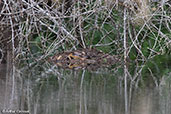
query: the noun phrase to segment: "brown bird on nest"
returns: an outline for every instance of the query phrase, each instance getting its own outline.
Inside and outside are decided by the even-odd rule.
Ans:
[[[114,63],[118,60],[116,56],[111,56],[113,55],[106,54],[96,49],[80,49],[72,51],[68,52],[65,52],[57,54],[54,56],[50,58],[50,62],[51,61],[55,63],[59,66],[71,68],[80,67],[85,67],[89,65],[99,65],[110,64]]]

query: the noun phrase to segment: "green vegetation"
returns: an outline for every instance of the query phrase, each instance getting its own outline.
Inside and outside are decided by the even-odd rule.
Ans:
[[[12,37],[7,41],[12,41],[11,47],[12,47],[15,54],[14,57],[21,67],[26,64],[32,65],[38,62],[40,62],[52,55],[59,52],[78,49],[79,48],[96,48],[110,54],[123,56],[125,51],[129,60],[130,68],[134,69],[136,65],[131,61],[136,61],[139,65],[146,64],[142,71],[147,73],[149,68],[163,70],[157,72],[163,74],[167,73],[171,67],[165,68],[162,63],[170,63],[171,45],[171,30],[170,32],[171,21],[170,14],[171,10],[169,1],[165,1],[164,3],[154,2],[149,3],[145,0],[141,2],[138,0],[125,4],[120,1],[117,3],[110,1],[111,3],[104,1],[99,2],[95,0],[75,1],[68,3],[62,2],[57,0],[49,2],[39,1],[33,0],[32,2],[26,1],[15,2],[9,1],[10,11],[6,5],[2,3],[4,6],[1,10],[1,15],[3,15],[3,19],[1,19],[2,26],[8,23],[12,30]],[[151,61],[153,58],[155,65]],[[125,43],[127,47],[123,47]],[[153,67],[157,65],[158,68]],[[125,17],[126,21],[123,21]]]

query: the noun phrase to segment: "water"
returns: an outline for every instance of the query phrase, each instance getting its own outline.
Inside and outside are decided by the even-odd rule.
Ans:
[[[122,70],[117,70],[110,71],[106,68],[102,68],[95,71],[89,71],[85,69],[79,70],[67,70],[61,69],[55,66],[48,66],[37,65],[33,67],[29,68],[25,67],[21,68],[17,68],[13,66],[6,64],[1,64],[0,69],[0,107],[1,113],[18,110],[23,111],[29,111],[30,114],[171,114],[171,73],[168,73],[164,76],[157,78],[152,75],[147,75],[145,80],[142,77],[142,75],[135,73],[135,75],[125,75]]]

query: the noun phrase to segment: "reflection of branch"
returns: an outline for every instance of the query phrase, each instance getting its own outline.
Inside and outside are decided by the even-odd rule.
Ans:
[[[156,78],[153,74],[150,68],[147,69],[151,72],[150,73],[152,78],[153,79],[156,86],[157,88],[159,86],[158,82]]]
[[[79,109],[80,114],[82,114],[82,111],[83,107],[82,109],[83,105],[82,100],[84,95],[83,92],[83,84],[85,73],[85,68],[82,73],[81,81],[80,88],[80,111]]]
[[[2,50],[0,46],[0,65],[4,57],[3,51]]]

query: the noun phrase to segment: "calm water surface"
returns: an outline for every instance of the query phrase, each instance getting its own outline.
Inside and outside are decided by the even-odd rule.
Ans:
[[[141,75],[136,75],[131,77],[130,75],[127,76],[123,75],[122,71],[118,72],[110,71],[106,68],[100,69],[96,71],[78,70],[79,71],[71,70],[66,70],[54,67],[47,67],[45,68],[40,65],[34,68],[26,68],[18,69],[14,67],[10,67],[7,65],[1,64],[0,69],[0,106],[1,114],[5,109],[10,110],[14,110],[29,111],[30,114],[171,114],[171,73],[169,73],[158,80],[154,77],[150,75],[145,77],[149,80],[144,82]]]

